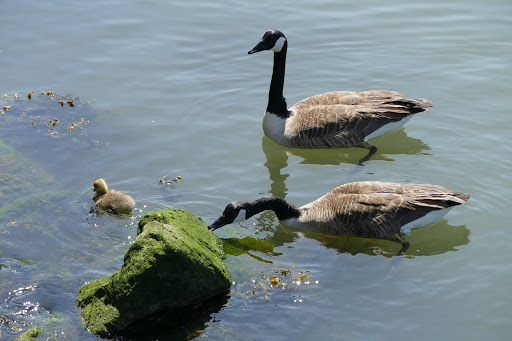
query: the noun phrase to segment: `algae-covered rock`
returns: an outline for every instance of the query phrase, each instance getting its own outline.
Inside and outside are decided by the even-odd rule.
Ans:
[[[126,254],[122,268],[109,277],[85,284],[80,290],[76,303],[83,309],[81,313],[84,322],[92,333],[103,336],[117,333],[127,326],[143,317],[157,312],[185,306],[201,301],[217,293],[228,290],[231,283],[231,279],[224,263],[219,239],[209,231],[200,218],[183,209],[165,209],[145,215],[139,222],[138,236]]]
[[[35,339],[41,332],[41,328],[37,326],[31,328],[25,332],[14,339],[13,341],[30,341]]]

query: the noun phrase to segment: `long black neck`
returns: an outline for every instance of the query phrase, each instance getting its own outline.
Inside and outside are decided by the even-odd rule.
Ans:
[[[285,201],[285,200],[274,196],[268,197],[261,198],[249,203],[244,204],[246,211],[246,220],[254,215],[267,210],[271,210],[275,212],[276,215],[279,220],[284,220],[292,218],[298,218],[300,215],[300,211],[292,205]]]
[[[274,52],[274,57],[273,72],[270,86],[268,104],[267,108],[267,112],[275,114],[279,117],[283,118],[287,118],[289,114],[287,107],[286,99],[283,96],[283,89],[284,85],[285,71],[287,48],[287,41],[285,41],[283,46],[280,52]]]

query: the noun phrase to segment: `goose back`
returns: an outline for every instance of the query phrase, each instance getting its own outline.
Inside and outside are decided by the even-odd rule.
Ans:
[[[413,114],[426,110],[432,106],[431,102],[425,99],[408,99],[399,92],[383,90],[373,90],[364,92],[346,91],[337,91],[313,96],[300,101],[289,109],[290,115],[285,119],[279,118],[268,111],[264,118],[263,127],[266,135],[280,144],[291,147],[316,148],[348,147],[358,145],[369,139],[383,135],[397,129],[405,124]]]
[[[400,232],[401,227],[423,218],[429,213],[449,208],[456,205],[466,204],[470,194],[452,191],[442,186],[432,185],[377,182],[355,182],[340,186],[316,200],[299,208],[300,214],[299,218],[284,220],[283,224],[295,228],[317,230],[323,233],[335,235],[344,235],[366,237],[382,237],[391,236]]]

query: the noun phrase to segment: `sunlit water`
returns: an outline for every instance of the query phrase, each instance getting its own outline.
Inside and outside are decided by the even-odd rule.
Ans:
[[[28,127],[13,126],[9,109],[0,116],[0,139],[31,161],[18,175],[29,194],[49,192],[38,208],[1,218],[0,225],[0,339],[10,340],[32,325],[44,326],[41,338],[95,340],[84,328],[74,301],[82,284],[120,269],[124,254],[136,236],[138,216],[165,207],[184,208],[202,217],[207,224],[215,219],[230,200],[251,200],[274,193],[299,206],[313,200],[337,186],[350,181],[373,180],[438,184],[472,194],[469,206],[455,208],[440,223],[415,231],[406,239],[412,244],[404,258],[391,257],[401,248],[396,243],[367,239],[326,236],[311,232],[300,233],[280,225],[273,214],[267,212],[241,225],[230,225],[215,232],[231,247],[226,260],[235,283],[217,307],[181,330],[177,337],[254,340],[325,339],[378,340],[507,340],[512,331],[509,292],[512,285],[508,202],[511,191],[510,101],[512,5],[509,1],[424,2],[398,1],[341,2],[337,1],[179,2],[145,1],[134,4],[118,1],[91,1],[86,2],[6,0],[2,2],[0,60],[2,105],[11,106],[17,92],[25,102],[29,91],[40,97],[42,91],[91,102],[75,109],[88,123],[59,138],[52,138],[42,121]],[[390,89],[400,91],[412,98],[430,98],[435,108],[414,118],[401,130],[371,141],[379,150],[363,167],[356,164],[367,151],[355,148],[325,151],[306,151],[284,148],[263,137],[261,122],[266,103],[272,64],[271,53],[246,55],[268,28],[280,28],[289,39],[285,92],[289,105],[313,94],[336,90]],[[130,193],[138,202],[134,217],[122,219],[91,213],[92,180],[101,175],[114,188]],[[24,191],[3,186],[0,198],[2,206],[23,197]],[[55,103],[55,117],[64,122],[74,111]],[[170,186],[161,185],[159,178],[182,176],[182,180]],[[159,325],[160,340],[172,334],[170,325]]]

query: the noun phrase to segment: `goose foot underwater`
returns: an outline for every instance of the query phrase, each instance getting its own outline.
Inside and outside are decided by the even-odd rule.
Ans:
[[[355,147],[357,147],[369,149],[369,150],[368,154],[359,160],[358,164],[359,166],[363,166],[366,161],[370,160],[370,159],[377,151],[377,147],[370,144],[366,142],[364,142],[359,145]]]
[[[406,233],[412,229],[428,226],[438,221],[455,206],[466,204],[471,195],[464,193],[450,190],[442,186],[426,184],[392,183],[387,182],[368,181],[348,183],[337,187],[316,200],[298,208],[292,205],[285,200],[274,196],[261,198],[251,202],[236,201],[228,204],[219,218],[208,227],[212,231],[225,225],[246,220],[259,213],[268,210],[273,210],[281,224],[291,228],[303,230],[315,230],[325,234],[374,238],[387,238],[394,237],[401,232]],[[401,240],[403,254],[407,249],[408,245]]]
[[[316,95],[300,101],[288,109],[286,100],[283,95],[286,59],[288,42],[283,33],[277,30],[268,30],[263,36],[260,42],[247,53],[252,54],[266,50],[274,52],[274,61],[267,106],[263,121],[264,134],[277,143],[288,147],[309,148],[333,148],[354,147],[369,148],[370,152],[363,162],[369,159],[375,152],[377,148],[365,143],[370,139],[387,134],[403,126],[414,114],[425,111],[432,107],[431,101],[424,99],[409,99],[399,92],[384,90],[373,90],[360,92],[352,91],[337,91]]]

